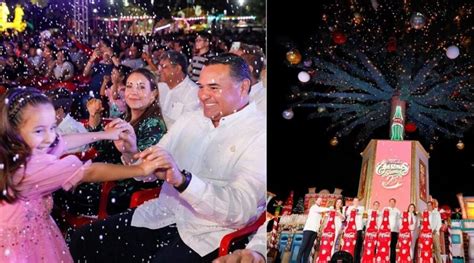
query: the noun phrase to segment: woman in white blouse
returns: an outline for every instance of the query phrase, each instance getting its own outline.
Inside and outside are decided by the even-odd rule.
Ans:
[[[419,219],[415,204],[411,203],[408,207],[408,217],[409,229],[411,233],[412,241],[410,249],[410,255],[412,259],[414,258],[414,254],[416,245],[416,241],[418,237],[419,223]]]

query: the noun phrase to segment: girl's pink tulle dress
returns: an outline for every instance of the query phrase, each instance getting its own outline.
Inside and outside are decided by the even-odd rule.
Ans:
[[[26,164],[26,171],[22,169],[18,170],[14,176],[14,180],[18,183],[19,198],[13,203],[0,202],[0,263],[25,263],[46,262],[50,263],[63,262],[73,262],[72,258],[60,230],[50,215],[53,203],[51,193],[61,188],[68,190],[81,181],[85,168],[89,166],[90,162],[84,164],[75,156],[68,156],[60,159],[64,149],[64,144],[61,139],[59,144],[48,153],[31,156]]]

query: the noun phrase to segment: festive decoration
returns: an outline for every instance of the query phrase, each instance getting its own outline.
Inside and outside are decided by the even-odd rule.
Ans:
[[[363,22],[363,18],[361,14],[359,13],[354,13],[353,22],[355,25],[359,25]]]
[[[376,219],[378,218],[378,211],[374,210],[373,210],[371,214],[370,220],[365,234],[363,246],[364,246],[361,262],[374,262],[375,256],[375,251],[377,239],[377,234],[378,232]]]
[[[294,117],[294,113],[292,109],[288,109],[288,110],[283,111],[282,115],[283,117],[284,118],[288,120],[292,119]]]
[[[446,56],[450,59],[455,59],[459,56],[460,52],[458,47],[454,45],[453,45],[449,47],[448,47],[446,51]]]
[[[456,145],[457,149],[462,150],[463,150],[465,146],[463,142],[460,140],[459,141]]]
[[[376,257],[375,255],[376,262],[389,262],[390,256],[390,251],[391,233],[389,225],[389,211],[390,210],[386,209],[383,211],[382,222],[378,233],[377,240],[377,244]]]
[[[301,108],[308,109],[310,118],[331,118],[327,127],[328,133],[337,134],[339,138],[353,134],[356,146],[365,145],[374,132],[380,131],[382,127],[390,129],[391,111],[393,109],[392,98],[396,96],[406,103],[404,119],[416,124],[417,138],[409,138],[422,141],[428,145],[435,142],[435,137],[461,138],[472,125],[474,114],[474,89],[472,81],[472,58],[469,52],[460,52],[455,59],[448,59],[446,43],[457,41],[467,41],[473,30],[469,23],[454,24],[453,19],[460,11],[468,7],[447,0],[421,1],[416,6],[395,1],[385,3],[381,6],[376,0],[349,4],[342,0],[334,0],[323,7],[323,19],[315,34],[308,34],[312,39],[306,42],[305,59],[313,62],[294,66],[309,73],[312,79],[306,83],[299,82],[291,85],[290,108]],[[363,19],[363,23],[354,26],[355,9]],[[326,109],[323,113],[318,111],[319,106]],[[400,133],[406,130],[398,126]],[[455,90],[457,95],[451,96]],[[414,9],[419,12],[409,12]],[[318,74],[311,74],[312,70]]]
[[[333,146],[337,146],[339,142],[338,141],[337,137],[333,137],[330,141],[330,145]]]
[[[409,122],[411,123],[407,123],[405,126],[405,131],[408,133],[412,133],[416,131],[417,127],[415,123]]]
[[[3,3],[0,3],[0,32],[6,31],[7,29],[11,28],[19,32],[23,32],[26,28],[26,23],[23,19],[24,13],[23,9],[20,5],[16,5],[15,9],[14,10],[14,17],[13,22],[8,22],[8,15],[10,15],[10,11],[8,7],[5,2],[1,2]]]
[[[333,38],[334,43],[339,44],[337,45],[341,45],[345,43],[346,43],[347,39],[346,35],[344,33],[337,31],[336,30],[333,34],[332,38]]]
[[[410,249],[412,240],[411,231],[409,230],[408,213],[407,211],[404,211],[402,217],[402,224],[400,229],[399,234],[397,245],[398,249],[397,250],[397,257],[396,255],[397,262],[412,262],[413,260],[410,255]]]
[[[387,51],[390,52],[395,52],[397,48],[397,44],[396,39],[395,37],[390,37],[387,44]]]
[[[302,58],[301,53],[296,49],[292,49],[286,53],[286,57],[289,63],[294,65],[300,63],[300,62]]]
[[[279,218],[282,205],[282,201],[278,201],[276,209],[274,214],[272,231],[271,232],[271,238],[270,240],[268,249],[267,254],[269,258],[276,258],[278,253],[277,242],[278,244],[278,236]]]
[[[304,198],[302,197],[300,197],[297,202],[294,208],[293,209],[293,214],[304,214]]]
[[[336,211],[333,210],[329,212],[327,223],[322,232],[320,240],[319,253],[317,258],[315,262],[325,263],[330,261],[332,254],[332,250],[335,240],[335,217]]]
[[[405,103],[404,101],[400,101],[398,96],[395,96],[392,100],[392,104],[395,107],[394,112],[392,115],[390,132],[390,136],[391,140],[395,140],[399,141],[403,140],[404,136],[404,112],[403,108],[405,107]]]
[[[349,216],[348,223],[344,230],[342,248],[342,250],[347,252],[354,256],[354,251],[356,243],[357,236],[357,232],[355,222],[355,218],[357,210],[358,209],[352,209]]]
[[[417,262],[424,262],[428,263],[433,262],[432,254],[433,244],[433,234],[430,228],[429,221],[429,213],[428,211],[424,211],[422,215],[422,224],[418,240],[418,255]]]
[[[300,80],[303,83],[305,83],[309,81],[310,79],[310,75],[305,71],[301,71],[298,75],[299,82]]]
[[[293,205],[294,191],[291,191],[290,194],[285,202],[283,206],[282,215],[291,215],[293,207]]]
[[[416,12],[411,16],[410,21],[411,26],[415,29],[420,29],[424,27],[426,22],[426,18],[425,17],[422,13]]]

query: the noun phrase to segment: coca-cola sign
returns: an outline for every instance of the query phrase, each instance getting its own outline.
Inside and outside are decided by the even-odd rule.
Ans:
[[[409,168],[409,164],[400,160],[396,159],[388,159],[384,160],[376,164],[376,174],[382,177],[383,181],[382,182],[382,186],[386,189],[395,189],[402,186],[402,178],[408,174]]]
[[[411,239],[411,233],[409,232],[400,232],[399,235],[399,240],[404,239]]]

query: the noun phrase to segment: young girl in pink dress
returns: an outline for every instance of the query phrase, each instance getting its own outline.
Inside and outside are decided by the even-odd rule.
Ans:
[[[157,167],[157,159],[143,161],[138,165],[126,166],[87,162],[83,164],[76,156],[70,155],[60,159],[65,150],[102,139],[118,140],[120,133],[125,131],[119,124],[105,132],[66,136],[62,138],[55,133],[56,126],[55,113],[53,106],[46,96],[35,89],[27,88],[16,88],[10,90],[0,98],[0,244],[0,262],[30,263],[35,262],[73,262],[71,256],[61,233],[50,215],[52,204],[51,193],[60,188],[68,190],[81,182],[90,182],[110,180],[118,180],[152,173]]]

